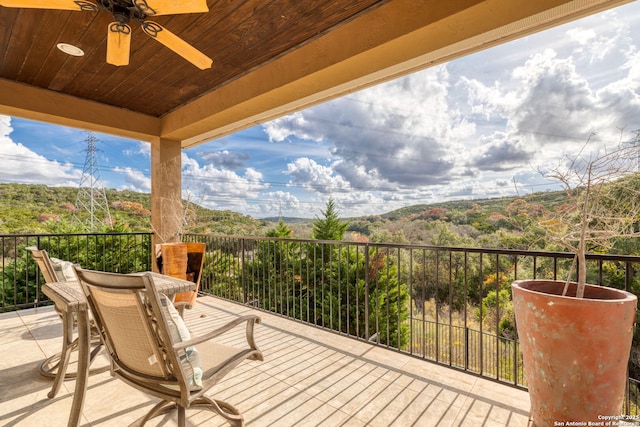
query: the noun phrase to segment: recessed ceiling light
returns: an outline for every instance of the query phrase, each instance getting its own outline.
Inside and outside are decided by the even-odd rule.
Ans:
[[[63,52],[73,56],[83,56],[84,54],[83,50],[73,45],[65,43],[57,43],[57,48]]]

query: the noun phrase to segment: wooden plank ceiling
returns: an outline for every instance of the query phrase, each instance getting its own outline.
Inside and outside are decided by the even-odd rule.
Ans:
[[[114,20],[110,13],[27,9],[0,7],[0,113],[150,141],[164,138],[180,141],[183,147],[188,147],[338,96],[555,25],[625,3],[626,0],[245,0],[208,0],[209,13],[159,16],[153,19],[213,59],[213,67],[202,71],[145,34],[137,23],[132,23],[130,65],[118,67],[105,63],[107,25]],[[83,49],[83,57],[68,56],[55,47],[61,41]]]
[[[274,0],[224,1],[208,0],[210,13],[162,16],[153,19],[214,59],[213,70],[201,71],[145,34],[137,23],[132,23],[130,64],[121,68],[105,63],[107,26],[114,18],[106,12],[87,12],[22,9],[0,7],[0,52],[3,56],[0,65],[0,77],[70,95],[159,117],[201,95],[204,88],[212,90],[248,71],[275,58],[372,8],[380,5],[387,0]],[[56,48],[56,42],[65,42],[80,48],[87,54],[81,58],[66,55]]]

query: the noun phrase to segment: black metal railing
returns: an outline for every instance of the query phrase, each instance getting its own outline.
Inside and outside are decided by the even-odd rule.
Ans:
[[[565,279],[572,264],[572,255],[568,253],[345,242],[189,234],[184,237],[185,241],[199,241],[208,244],[200,288],[202,292],[258,308],[309,324],[520,388],[527,388],[512,310],[510,284],[513,280],[526,278]],[[36,306],[49,303],[40,292],[40,276],[25,247],[34,245],[46,250],[53,256],[81,264],[87,268],[124,273],[151,269],[151,235],[147,233],[120,234],[0,235],[0,244],[3,252],[0,308],[4,311]],[[592,255],[587,258],[588,282],[640,293],[640,256]],[[634,337],[626,402],[626,413],[638,414],[640,379],[640,340]]]
[[[7,311],[49,304],[48,299],[41,292],[42,275],[38,274],[36,264],[26,248],[32,245],[47,251],[50,256],[79,264],[86,268],[104,271],[125,273],[150,270],[151,266],[151,233],[87,233],[85,234],[55,234],[39,235],[35,234],[13,235],[0,235],[0,246],[2,253],[0,264],[2,276],[0,291],[0,311]]]
[[[510,284],[514,280],[527,278],[548,279],[566,279],[574,257],[568,253],[365,243],[201,235],[188,235],[187,239],[205,242],[208,246],[201,288],[205,292],[356,338],[369,341],[418,357],[521,388],[527,388],[511,302]],[[638,294],[640,289],[640,257],[590,254],[587,258],[588,282],[618,288]],[[638,382],[633,378],[640,378],[640,361],[635,351],[632,356],[626,406],[628,413],[636,414],[638,410]],[[640,348],[640,341],[634,337],[634,348]]]

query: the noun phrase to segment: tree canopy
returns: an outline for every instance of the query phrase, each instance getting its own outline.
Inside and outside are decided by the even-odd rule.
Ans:
[[[349,222],[343,222],[339,216],[335,206],[335,201],[331,197],[327,202],[325,211],[322,212],[323,218],[316,217],[312,225],[312,238],[318,240],[343,240],[344,234],[349,226]]]

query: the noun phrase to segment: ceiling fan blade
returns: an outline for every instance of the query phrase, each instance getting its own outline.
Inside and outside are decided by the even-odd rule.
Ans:
[[[134,5],[144,12],[149,16],[167,15],[174,14],[199,13],[204,13],[209,11],[206,0],[185,0],[181,1],[169,0],[134,0]]]
[[[91,11],[97,11],[98,9],[96,5],[89,1],[59,0],[0,0],[0,5],[7,7],[24,8],[49,9],[62,10]]]
[[[131,29],[128,25],[117,22],[113,22],[108,26],[107,45],[106,62],[113,65],[120,66],[129,65],[131,33]]]
[[[213,60],[186,42],[157,23],[150,21],[146,21],[142,23],[142,30],[153,38],[167,47],[202,70],[211,68]]]

